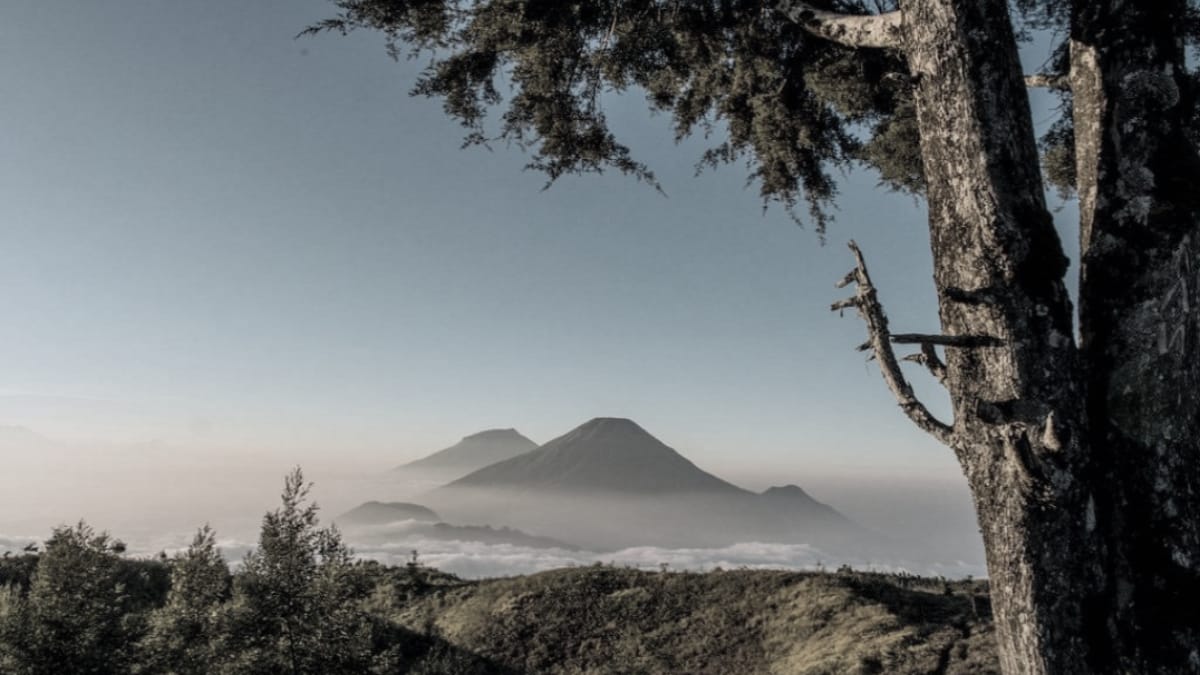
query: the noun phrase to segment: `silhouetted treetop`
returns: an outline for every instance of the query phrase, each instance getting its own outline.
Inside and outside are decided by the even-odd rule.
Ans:
[[[876,169],[884,186],[911,193],[923,193],[924,181],[912,95],[913,84],[903,60],[885,50],[849,48],[810,33],[791,16],[799,3],[746,0],[613,0],[562,2],[555,0],[336,0],[338,15],[307,28],[303,34],[366,28],[383,32],[390,56],[429,59],[411,93],[443,99],[444,110],[467,129],[464,146],[509,141],[532,154],[528,167],[544,172],[552,182],[563,175],[617,169],[658,187],[654,174],[615,134],[604,111],[604,93],[640,89],[652,109],[671,114],[677,140],[698,133],[718,139],[697,161],[697,169],[744,161],[765,202],[780,201],[790,210],[802,201],[820,230],[826,225],[829,206],[837,191],[835,171],[860,163]],[[1023,37],[1050,41],[1044,62],[1030,64],[1033,84],[1050,88],[1060,101],[1054,119],[1040,139],[1046,182],[1067,196],[1075,187],[1072,97],[1064,83],[1070,64],[1068,33],[1071,3],[1060,0],[1014,0],[1011,4]],[[895,0],[835,0],[808,4],[847,14],[883,13],[895,9]],[[1192,2],[1185,20],[1188,50],[1200,45],[1200,12]],[[1195,122],[1192,129],[1200,129],[1200,108],[1188,100]],[[494,125],[484,123],[491,112],[499,117]]]
[[[803,201],[819,228],[825,226],[827,205],[837,192],[832,172],[861,160],[877,168],[887,185],[918,193],[923,185],[911,99],[911,85],[902,61],[882,50],[854,50],[814,36],[774,6],[749,0],[682,2],[659,0],[608,0],[597,2],[562,2],[558,0],[490,0],[470,3],[451,0],[340,0],[338,17],[311,26],[305,34],[368,28],[383,32],[393,58],[426,56],[429,62],[411,93],[443,99],[445,111],[467,127],[466,145],[508,141],[532,153],[529,167],[545,172],[551,182],[563,175],[617,169],[658,187],[654,175],[613,132],[604,110],[604,93],[641,89],[652,109],[671,114],[677,140],[698,132],[707,137],[720,123],[726,133],[700,157],[697,168],[744,160],[764,199],[778,201],[790,208]],[[844,2],[840,10],[866,12],[861,2]],[[498,111],[498,129],[484,123],[492,111]]]

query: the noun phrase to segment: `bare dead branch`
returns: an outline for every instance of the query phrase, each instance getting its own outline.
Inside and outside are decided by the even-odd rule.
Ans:
[[[844,278],[835,284],[835,288],[843,288],[856,281],[857,277],[857,268],[849,272]]]
[[[810,33],[848,47],[863,48],[888,48],[897,49],[902,47],[902,18],[899,10],[875,15],[853,15],[821,10],[799,0],[784,0],[778,6],[788,17],[799,24]]]
[[[921,352],[906,356],[901,360],[918,363],[926,367],[939,383],[945,384],[946,376],[946,367],[936,352],[934,345],[927,343],[921,343]]]
[[[851,297],[835,302],[831,306],[831,311],[840,311],[848,308],[857,307],[860,299],[856,296]]]
[[[944,384],[947,377],[947,368],[945,364],[939,357],[933,344],[923,343],[921,347],[924,358],[924,364],[926,367],[939,383]]]
[[[1068,76],[1048,74],[1033,74],[1024,76],[1026,86],[1032,88],[1045,88],[1055,90],[1065,90],[1070,88],[1070,82]]]
[[[911,386],[903,374],[892,347],[893,338],[890,334],[885,313],[869,276],[862,253],[855,242],[851,241],[849,245],[857,263],[853,276],[857,286],[855,306],[866,324],[869,340],[864,345],[879,362],[882,375],[887,385],[908,417],[920,428],[947,445],[951,445],[954,433],[952,427],[937,419],[916,397]]]
[[[894,344],[925,344],[949,347],[972,348],[998,346],[1002,342],[995,337],[984,335],[939,335],[917,334],[897,334],[889,336]]]

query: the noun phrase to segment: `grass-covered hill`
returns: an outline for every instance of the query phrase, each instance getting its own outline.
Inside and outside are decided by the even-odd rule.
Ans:
[[[286,478],[280,506],[264,515],[258,548],[231,566],[218,549],[215,531],[202,526],[188,549],[148,559],[127,556],[124,543],[83,523],[57,527],[43,544],[0,556],[0,673],[7,675],[161,675],[704,675],[904,673],[997,673],[985,584],[843,571],[833,573],[765,571],[655,572],[598,565],[502,579],[467,581],[411,561],[398,567],[355,558],[336,528],[319,528],[316,506],[307,500],[309,487],[298,468]]]
[[[713,674],[998,673],[985,585],[979,582],[953,582],[844,571],[835,573],[802,573],[771,571],[649,572],[606,566],[557,570],[529,576],[471,582],[452,582],[409,599],[392,619],[399,624],[482,659],[500,672],[571,674]]]
[[[351,583],[362,588],[347,598],[359,621],[347,623],[340,610],[274,617],[313,637],[320,652],[343,652],[349,645],[330,640],[320,628],[330,621],[361,635],[363,653],[352,659],[307,660],[297,667],[271,657],[298,639],[260,634],[265,617],[255,612],[244,623],[237,618],[257,603],[252,596],[238,598],[241,574],[234,574],[234,592],[200,614],[217,618],[213,625],[164,620],[180,609],[179,588],[171,585],[187,562],[112,558],[111,575],[119,594],[60,597],[71,589],[39,587],[38,576],[47,574],[45,553],[0,558],[0,660],[0,673],[193,673],[243,675],[255,673],[457,675],[626,675],[931,673],[998,674],[985,584],[855,572],[805,573],[775,571],[651,572],[603,566],[562,569],[521,577],[468,581],[419,565],[357,564]],[[29,624],[58,625],[43,613],[71,608],[70,630],[58,639]],[[11,605],[24,591],[25,612]],[[161,645],[161,628],[171,637]],[[81,633],[96,638],[79,642]]]

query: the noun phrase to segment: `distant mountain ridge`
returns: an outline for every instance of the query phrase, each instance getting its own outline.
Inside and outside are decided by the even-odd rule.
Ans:
[[[503,544],[533,548],[547,548],[572,549],[571,545],[555,539],[533,535],[507,527],[494,528],[490,526],[458,525],[443,522],[438,514],[429,508],[414,503],[368,501],[335,518],[337,526],[344,528],[348,537],[357,542],[387,542],[395,545],[423,539],[440,540],[474,541],[492,545]]]
[[[537,448],[537,444],[512,428],[485,430],[465,437],[454,445],[412,462],[396,467],[396,471],[411,470],[450,470],[464,473],[518,456]]]
[[[410,520],[424,522],[438,522],[440,518],[436,512],[421,505],[404,502],[390,502],[368,501],[341,515],[336,519],[346,524],[357,525],[377,525]]]
[[[595,418],[531,451],[485,467],[450,483],[447,487],[456,488],[472,487],[548,491],[600,491],[657,494],[682,492],[739,494],[748,492],[701,469],[628,418]]]
[[[738,542],[770,541],[838,546],[860,538],[865,531],[831,507],[816,500],[795,484],[772,488],[761,494],[746,490],[705,471],[629,419],[604,417],[593,419],[531,451],[482,468],[427,493],[421,500],[457,521],[511,526],[599,551],[646,545],[689,547],[723,546]]]

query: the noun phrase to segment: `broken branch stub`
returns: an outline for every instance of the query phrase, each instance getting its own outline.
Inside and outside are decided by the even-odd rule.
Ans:
[[[818,9],[805,2],[794,0],[784,0],[778,7],[784,14],[814,35],[848,47],[857,48],[871,48],[898,49],[903,47],[903,24],[901,11],[896,10],[879,14],[853,15]]]
[[[954,433],[953,428],[935,417],[915,395],[910,384],[904,376],[892,347],[893,337],[889,332],[886,315],[872,283],[861,251],[853,240],[848,244],[856,260],[856,267],[838,286],[845,286],[852,282],[857,284],[856,292],[851,301],[845,300],[833,304],[832,309],[836,311],[854,306],[867,325],[868,340],[860,349],[869,349],[877,361],[886,384],[907,416],[920,428],[947,445],[951,445]],[[944,367],[934,351],[933,356],[944,374]],[[932,351],[934,342],[929,342],[929,350]]]

